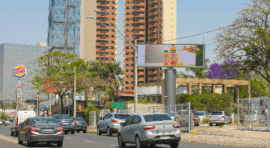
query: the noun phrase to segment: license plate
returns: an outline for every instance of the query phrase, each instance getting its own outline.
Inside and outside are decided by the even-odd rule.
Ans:
[[[170,136],[164,136],[159,139],[170,139]]]
[[[52,132],[52,129],[43,129],[43,132]]]
[[[83,125],[79,123],[78,123],[78,125]]]
[[[64,123],[62,124],[68,125],[68,123]]]

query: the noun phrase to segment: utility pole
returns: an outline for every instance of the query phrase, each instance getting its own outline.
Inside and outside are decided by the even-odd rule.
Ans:
[[[73,99],[74,103],[73,102],[74,106],[73,111],[73,116],[76,117],[76,66],[74,66],[74,95]],[[75,61],[76,61],[76,60],[75,59]]]
[[[137,77],[138,79],[137,72],[137,66],[138,68],[137,63],[137,55],[138,57],[137,51],[138,53],[137,48],[137,42],[135,39],[135,46],[134,44],[133,48],[135,52],[135,65],[134,63],[135,67],[135,81],[134,96],[134,113],[137,113],[137,104],[138,100],[137,95]]]

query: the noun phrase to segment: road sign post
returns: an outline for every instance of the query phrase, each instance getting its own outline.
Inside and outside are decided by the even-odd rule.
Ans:
[[[112,108],[125,108],[125,103],[112,103]]]

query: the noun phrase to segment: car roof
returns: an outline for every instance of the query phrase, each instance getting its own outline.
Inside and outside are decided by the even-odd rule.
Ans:
[[[55,118],[47,117],[31,117],[28,119],[53,119]]]

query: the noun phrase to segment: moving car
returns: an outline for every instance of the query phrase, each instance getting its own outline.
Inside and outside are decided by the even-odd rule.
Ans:
[[[212,112],[209,118],[209,125],[212,126],[212,124],[216,124],[216,126],[220,125],[221,124],[228,123],[232,123],[232,119],[230,115],[224,111],[215,111],[217,112]]]
[[[118,132],[118,143],[120,147],[125,147],[126,143],[135,143],[137,148],[146,147],[149,143],[151,147],[153,147],[157,144],[169,144],[171,148],[177,148],[181,139],[181,133],[180,126],[178,122],[172,120],[168,114],[162,113],[157,113],[153,114],[136,114],[132,115],[123,123],[121,123],[121,127]]]
[[[0,118],[0,125],[4,124],[3,123],[3,122]]]
[[[199,123],[203,123],[203,119],[205,119],[209,117],[208,113],[205,111],[197,111],[196,114],[198,115],[199,119]]]
[[[57,147],[62,147],[63,143],[63,139],[64,137],[63,133],[63,129],[54,118],[47,118],[37,117],[33,117],[25,120],[19,127],[18,132],[19,130],[18,138],[18,142],[19,144],[23,144],[23,142],[25,142],[27,147],[31,146],[36,143],[42,142],[46,142],[49,144],[53,143],[57,143]]]
[[[113,113],[109,113],[107,114],[102,118],[100,118],[100,121],[98,123],[97,130],[97,134],[100,135],[104,132],[106,132],[109,137],[110,135],[111,137],[112,133],[117,133],[120,127],[120,123],[124,123],[125,121],[130,115],[126,114]]]
[[[26,119],[32,117],[36,117],[36,115],[35,111],[18,111],[14,114],[13,121],[14,121],[11,125],[10,129],[11,131],[11,135],[14,135],[15,133],[15,136],[18,136],[18,128],[19,124],[23,123]]]
[[[79,117],[73,117],[73,119],[76,123],[75,129],[77,132],[78,133],[81,131],[83,131],[83,133],[86,133],[87,128],[87,124],[83,118]]]
[[[55,118],[59,125],[60,124],[63,128],[63,130],[65,133],[66,135],[68,132],[72,132],[70,133],[73,134],[75,133],[75,128],[76,122],[70,117],[72,116],[61,114],[56,114],[58,115],[54,115],[53,118]]]
[[[174,118],[171,118],[175,121],[180,122],[178,123],[182,126],[180,127],[188,127],[188,110],[179,110],[174,116]],[[192,113],[193,113],[193,119],[191,125],[195,126],[199,126],[199,120],[198,116],[194,110],[189,111]]]
[[[14,122],[10,119],[9,120],[5,120],[4,125],[7,126],[5,125],[10,125]]]

